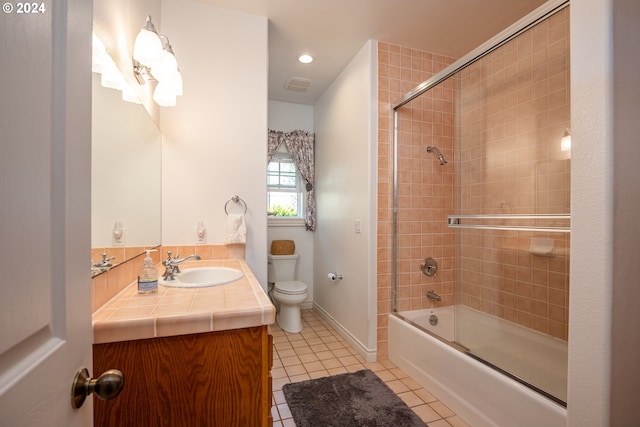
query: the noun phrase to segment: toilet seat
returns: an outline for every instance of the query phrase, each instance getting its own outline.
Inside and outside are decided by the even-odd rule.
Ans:
[[[283,281],[281,282],[276,282],[274,288],[277,291],[283,294],[290,295],[298,295],[307,292],[307,286],[305,283],[298,281]]]

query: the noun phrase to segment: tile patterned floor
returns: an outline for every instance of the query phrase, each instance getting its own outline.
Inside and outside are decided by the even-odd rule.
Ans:
[[[274,362],[272,371],[273,383],[273,402],[272,411],[275,427],[296,427],[282,391],[283,384],[365,369],[369,369],[376,373],[429,427],[469,427],[469,425],[387,359],[369,363],[320,316],[312,310],[302,310],[303,329],[301,333],[288,333],[279,328],[276,323],[272,327],[274,342]]]

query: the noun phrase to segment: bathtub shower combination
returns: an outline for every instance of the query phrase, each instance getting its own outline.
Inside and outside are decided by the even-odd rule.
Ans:
[[[567,1],[551,1],[502,33],[407,93],[394,107],[394,190],[393,311],[389,319],[389,358],[470,423],[475,426],[558,426],[566,424],[570,209],[570,147],[562,137],[569,134],[569,9]]]

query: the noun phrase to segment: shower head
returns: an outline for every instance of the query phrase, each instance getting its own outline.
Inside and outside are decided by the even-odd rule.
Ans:
[[[447,162],[447,161],[444,157],[440,151],[437,147],[428,146],[426,149],[427,152],[430,153],[433,151],[435,151],[439,160],[441,165],[445,165]]]

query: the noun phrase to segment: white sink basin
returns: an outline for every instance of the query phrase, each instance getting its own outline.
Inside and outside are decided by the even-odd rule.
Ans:
[[[162,279],[158,280],[160,285],[169,287],[190,288],[211,287],[229,283],[237,280],[243,277],[243,272],[234,268],[222,267],[199,267],[184,270],[180,273],[175,275],[175,280],[167,281]]]

